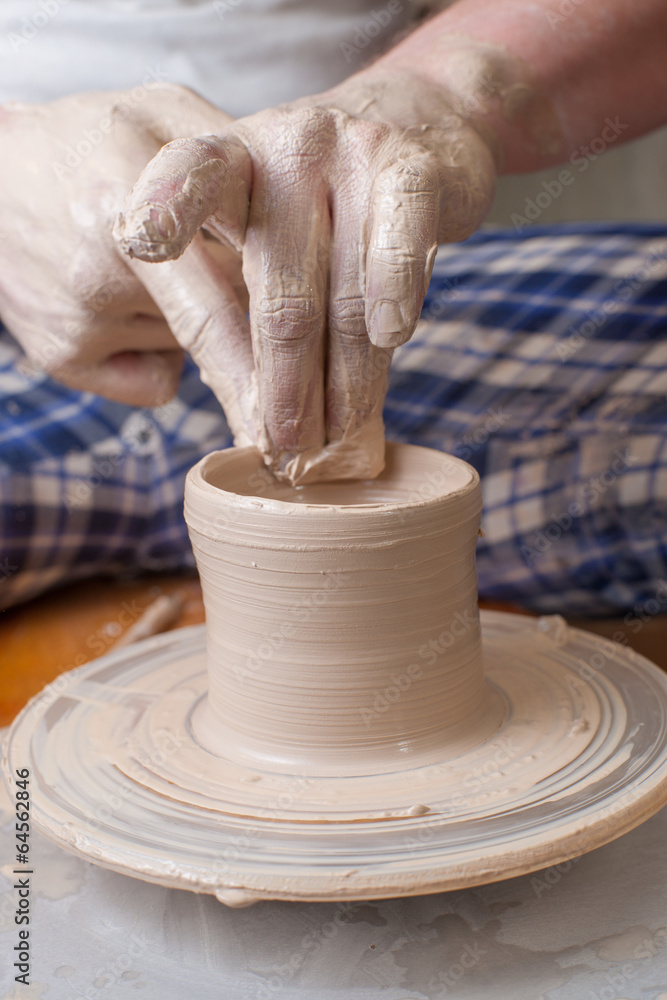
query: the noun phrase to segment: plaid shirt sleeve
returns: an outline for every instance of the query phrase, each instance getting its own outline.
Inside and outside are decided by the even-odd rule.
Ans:
[[[481,595],[545,612],[612,615],[658,599],[667,611],[667,337],[667,230],[661,226],[578,225],[480,232],[464,244],[440,248],[420,324],[410,343],[396,352],[385,413],[388,438],[450,451],[474,465],[482,476],[485,510],[477,560]],[[99,573],[128,573],[193,565],[182,513],[183,485],[187,469],[210,450],[230,445],[232,439],[219,406],[189,361],[176,399],[157,410],[137,410],[60,386],[30,366],[7,331],[0,333],[0,604],[7,606],[54,585]]]

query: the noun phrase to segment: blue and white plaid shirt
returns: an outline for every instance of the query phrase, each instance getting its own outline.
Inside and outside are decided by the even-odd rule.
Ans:
[[[667,601],[667,228],[654,226],[574,225],[479,233],[463,245],[441,247],[419,327],[410,343],[396,352],[385,414],[387,437],[452,452],[472,463],[483,477],[485,535],[477,547],[480,594],[540,611],[591,614],[618,613],[660,598]],[[56,584],[97,574],[176,569],[194,564],[182,513],[184,475],[205,453],[232,443],[220,406],[188,361],[177,399],[156,410],[139,410],[65,388],[30,366],[8,332],[0,332],[0,604],[8,606]]]

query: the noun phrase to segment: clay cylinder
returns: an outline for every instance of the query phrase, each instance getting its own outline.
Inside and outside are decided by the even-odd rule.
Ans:
[[[196,738],[214,754],[270,771],[320,775],[353,775],[383,773],[446,759],[466,742],[466,733],[477,732],[486,711],[474,555],[481,510],[479,475],[463,461],[430,449],[389,443],[385,471],[375,480],[318,484],[294,488],[276,481],[264,468],[260,454],[253,448],[231,449],[208,455],[191,470],[186,481],[185,513],[202,583],[207,619],[208,695],[195,711],[192,722]]]

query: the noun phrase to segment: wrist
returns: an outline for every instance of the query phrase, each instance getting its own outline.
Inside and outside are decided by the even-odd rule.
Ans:
[[[554,107],[541,91],[528,66],[503,48],[460,35],[436,35],[424,59],[420,58],[420,45],[410,46],[410,38],[352,79],[368,87],[381,80],[401,96],[401,104],[407,103],[404,94],[411,93],[414,110],[429,124],[441,127],[447,112],[455,114],[482,137],[493,155],[498,173],[510,173],[527,169],[538,169],[560,160],[565,152],[565,137]]]

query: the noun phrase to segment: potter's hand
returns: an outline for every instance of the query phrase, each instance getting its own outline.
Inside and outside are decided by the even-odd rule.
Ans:
[[[176,136],[223,128],[231,119],[188,90],[173,85],[151,85],[124,92],[85,94],[38,106],[12,104],[0,109],[0,316],[34,363],[68,385],[134,405],[159,405],[171,397],[178,386],[183,354],[153,298],[141,282],[141,268],[150,270],[152,285],[170,281],[171,264],[156,268],[138,264],[133,270],[113,242],[112,224],[140,171],[163,144]],[[200,288],[216,288],[236,283],[243,294],[239,255],[199,236],[179,265],[181,274],[195,270]],[[235,367],[242,371],[244,363],[234,356]],[[248,378],[252,373],[252,356],[248,357]]]
[[[294,482],[377,475],[382,468],[383,438],[382,410],[392,349],[409,339],[417,323],[438,243],[464,239],[474,231],[490,205],[495,175],[493,158],[485,141],[450,104],[445,93],[405,74],[382,77],[366,73],[325,94],[240,119],[217,136],[171,143],[149,164],[132,194],[117,227],[118,244],[132,257],[148,262],[178,259],[202,225],[243,249],[243,271],[250,298],[250,323],[244,331],[238,323],[238,310],[223,287],[217,307],[203,323],[198,286],[178,282],[155,299],[181,342],[196,345],[212,364],[199,366],[227,410],[234,432],[239,430],[229,373],[216,366],[217,344],[232,334],[236,344],[253,341],[261,432],[258,442],[275,473]]]

